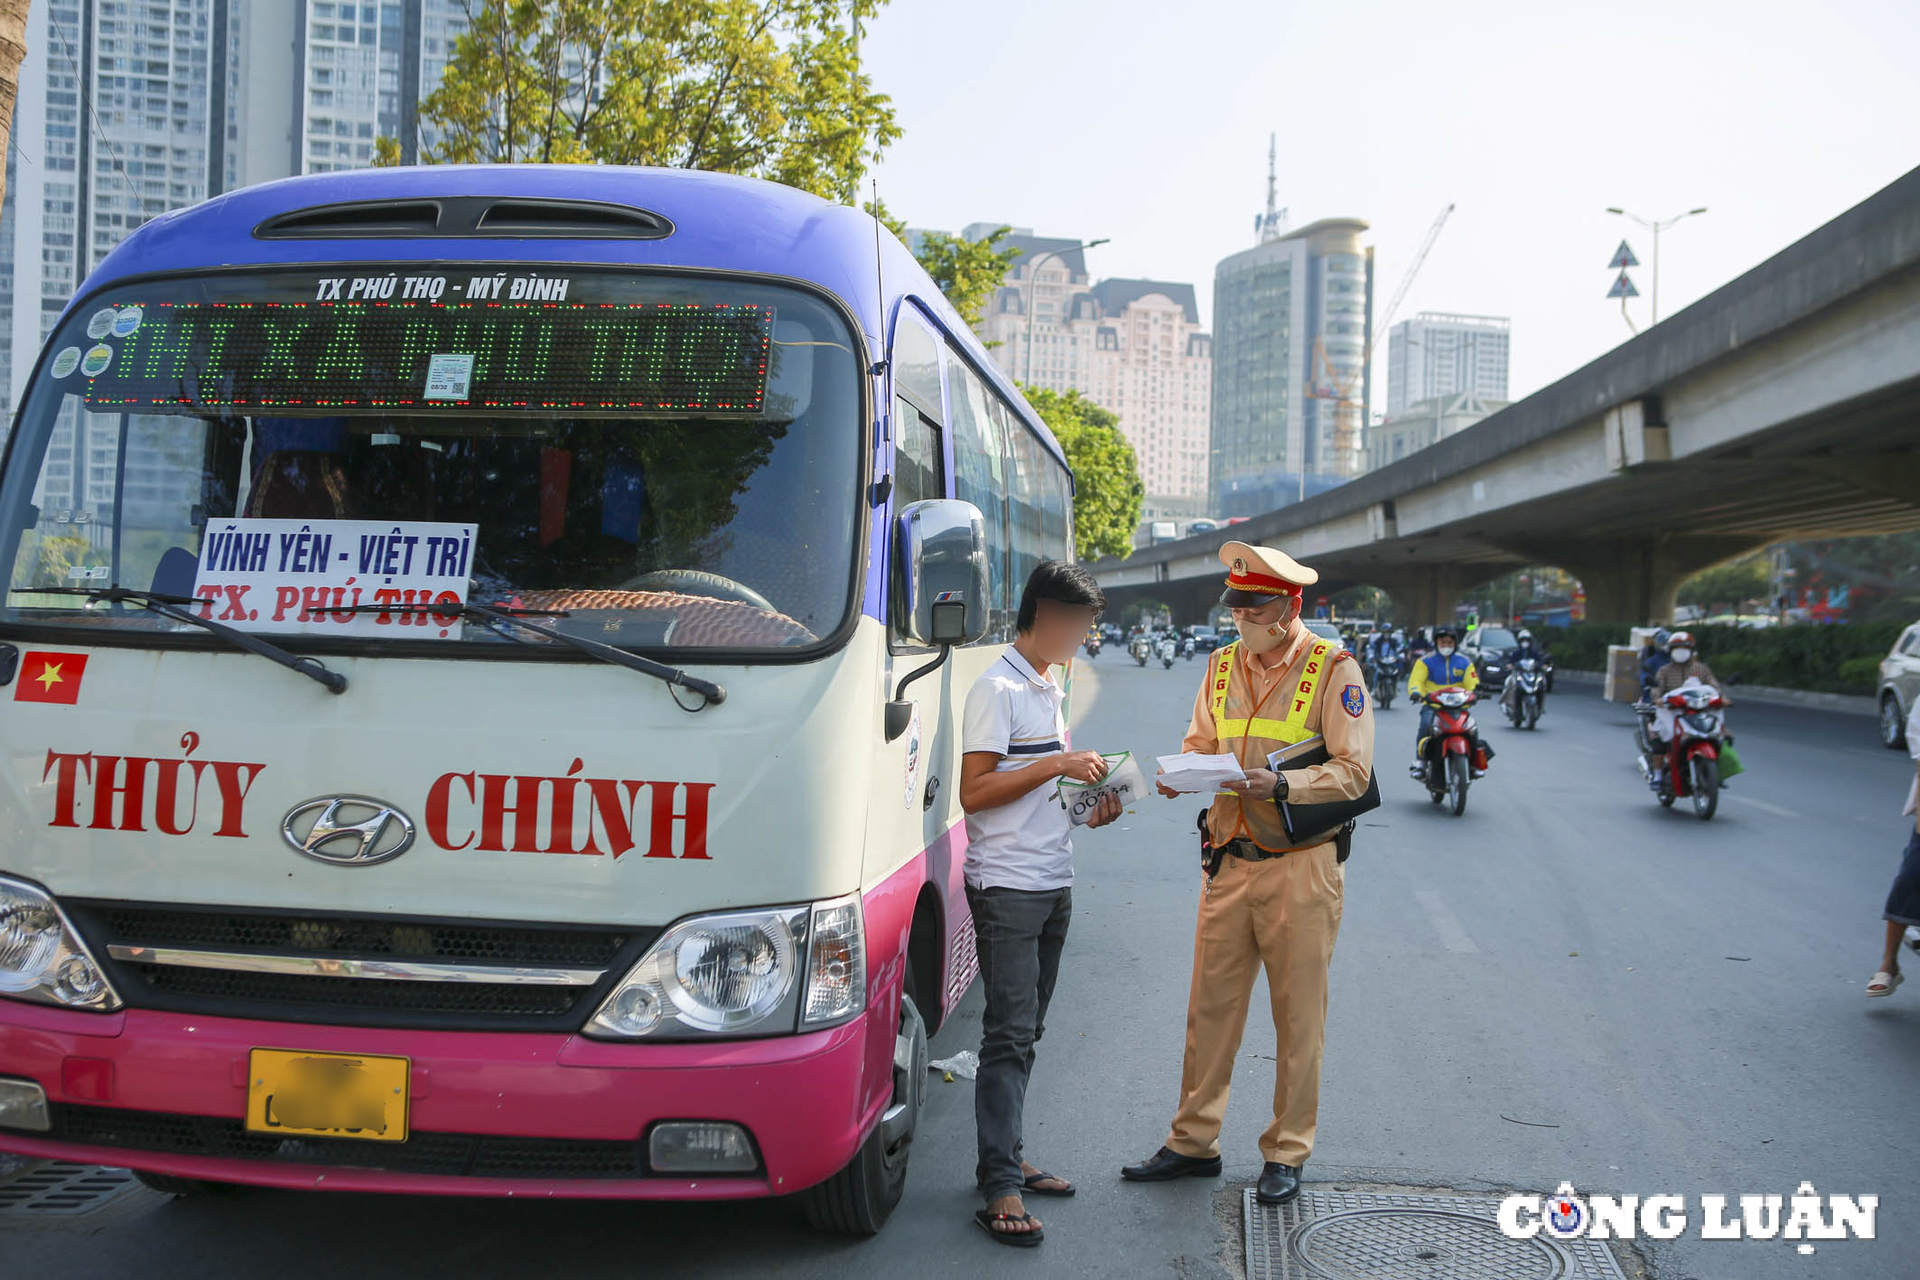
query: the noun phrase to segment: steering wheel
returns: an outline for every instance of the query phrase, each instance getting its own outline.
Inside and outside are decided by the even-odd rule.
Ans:
[[[617,590],[648,590],[675,589],[691,594],[738,602],[772,613],[780,612],[767,598],[751,588],[723,575],[691,569],[661,569],[640,574],[620,584]]]

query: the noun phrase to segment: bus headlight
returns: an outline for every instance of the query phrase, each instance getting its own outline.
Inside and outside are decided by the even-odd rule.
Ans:
[[[661,936],[602,1004],[585,1028],[586,1033],[621,1038],[678,1038],[792,1031],[796,1014],[800,952],[806,941],[807,906],[724,913],[691,918],[673,925]]]
[[[853,1018],[867,1007],[864,920],[858,894],[802,906],[733,912],[695,917],[670,926],[604,1001],[583,1030],[596,1037],[678,1039],[789,1033],[832,1025]]]
[[[60,1006],[106,1012],[119,1008],[122,1002],[50,896],[36,886],[0,876],[0,995]]]

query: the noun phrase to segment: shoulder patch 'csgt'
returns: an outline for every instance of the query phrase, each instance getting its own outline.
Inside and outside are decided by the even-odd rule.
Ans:
[[[1356,718],[1360,717],[1365,708],[1365,701],[1363,692],[1358,685],[1350,684],[1343,689],[1341,696],[1341,704],[1350,716]]]

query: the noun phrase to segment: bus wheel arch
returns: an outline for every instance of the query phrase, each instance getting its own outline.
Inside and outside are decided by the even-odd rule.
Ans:
[[[940,943],[943,913],[934,887],[930,884],[922,887],[914,910],[907,947],[904,989],[914,1000],[930,1037],[942,1028],[946,1016],[943,995],[947,954],[943,954]]]

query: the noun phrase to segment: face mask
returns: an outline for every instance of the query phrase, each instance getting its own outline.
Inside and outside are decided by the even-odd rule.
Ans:
[[[1262,624],[1239,618],[1235,625],[1242,642],[1248,651],[1254,653],[1265,653],[1278,647],[1286,639],[1287,629],[1284,621]]]
[[[1682,647],[1671,649],[1671,657],[1674,662],[1679,663],[1685,663],[1691,658],[1692,652],[1689,648]]]
[[[1437,652],[1443,657],[1450,657],[1455,651],[1451,645],[1439,646]]]

